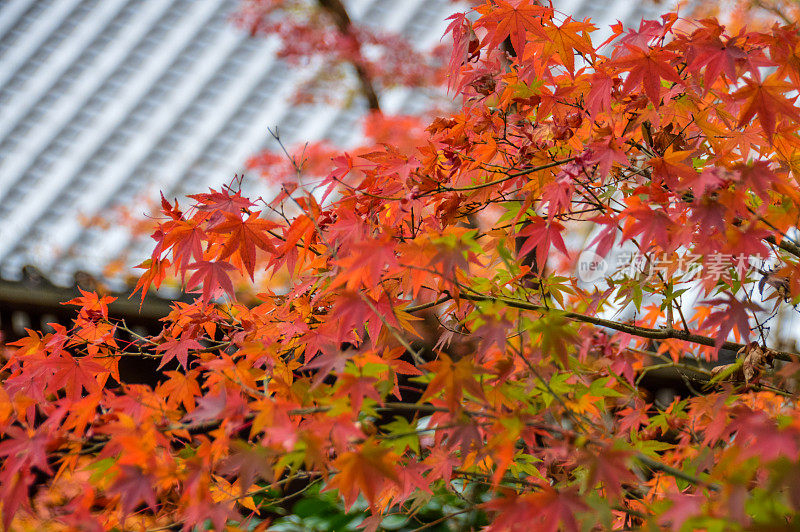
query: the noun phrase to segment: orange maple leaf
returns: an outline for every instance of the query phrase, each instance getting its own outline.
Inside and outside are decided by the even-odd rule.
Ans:
[[[541,17],[552,12],[544,7],[525,0],[515,0],[507,1],[499,0],[494,5],[488,2],[475,10],[483,16],[474,24],[476,28],[482,27],[487,30],[487,34],[482,44],[492,48],[499,46],[506,38],[510,38],[514,50],[518,56],[522,56],[526,42],[526,32],[531,31],[546,38],[541,26]]]
[[[340,472],[330,482],[324,491],[336,488],[344,500],[346,509],[349,510],[355,502],[359,494],[363,495],[371,505],[375,502],[380,492],[387,483],[398,484],[399,478],[396,468],[398,459],[397,455],[389,450],[378,445],[373,440],[367,440],[358,451],[345,452],[335,460],[332,465]]]

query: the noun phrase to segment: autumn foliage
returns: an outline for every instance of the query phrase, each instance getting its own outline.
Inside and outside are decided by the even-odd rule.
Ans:
[[[672,14],[628,30],[617,24],[605,44],[591,39],[596,26],[531,3],[496,0],[451,18],[452,51],[446,80],[459,105],[457,112],[432,120],[413,147],[384,144],[377,132],[371,148],[318,159],[316,180],[301,164],[276,171],[281,162],[263,155],[252,162],[280,189],[274,198],[246,198],[234,185],[193,195],[189,207],[164,199],[153,251],[137,287],[137,298],[174,275],[196,299],[174,304],[160,335],[122,342],[114,334],[127,326],[108,317],[109,297],[87,292],[67,304],[76,306],[75,324],[46,333],[32,331],[9,350],[0,387],[0,495],[6,529],[134,529],[267,527],[274,507],[301,484],[336,491],[348,509],[362,499],[370,515],[361,525],[374,531],[388,514],[412,516],[434,497],[457,493],[462,506],[447,517],[482,511],[491,530],[694,529],[792,529],[800,526],[800,417],[797,400],[798,359],[790,323],[800,299],[800,248],[794,239],[800,217],[800,114],[795,102],[800,85],[800,33],[789,23],[729,33],[715,19],[683,20]],[[117,365],[127,357],[159,360],[158,385],[125,384]],[[673,376],[675,394],[661,394],[663,375]]]

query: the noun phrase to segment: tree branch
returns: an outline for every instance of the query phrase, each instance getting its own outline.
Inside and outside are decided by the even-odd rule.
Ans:
[[[344,36],[351,38],[355,42],[356,48],[360,56],[361,45],[352,29],[352,22],[345,7],[340,0],[318,0],[319,6],[331,16],[339,32]],[[352,61],[361,87],[361,91],[367,100],[369,109],[375,111],[381,111],[380,106],[376,91],[363,63],[359,60]]]
[[[718,342],[713,338],[676,329],[654,329],[628,324],[613,321],[573,312],[565,311],[558,311],[566,318],[607,328],[633,335],[638,337],[659,340],[676,339],[700,345],[716,347]],[[489,301],[500,302],[510,307],[544,313],[550,313],[552,309],[524,301],[498,296],[491,296],[461,293],[458,297],[473,301]],[[787,361],[795,360],[799,355],[795,353],[772,350],[776,359]],[[744,344],[726,341],[721,344],[721,348],[736,351],[746,347]]]

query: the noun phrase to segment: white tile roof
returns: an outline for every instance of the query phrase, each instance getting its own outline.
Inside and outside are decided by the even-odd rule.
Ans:
[[[131,263],[148,255],[151,244],[148,239],[132,239],[125,229],[100,230],[83,226],[78,215],[91,216],[119,205],[131,205],[144,195],[155,198],[161,189],[170,197],[195,192],[230,181],[249,155],[268,144],[267,127],[278,127],[285,142],[326,139],[345,147],[358,137],[357,122],[364,106],[341,109],[329,107],[293,107],[288,104],[296,86],[314,71],[293,69],[275,57],[276,41],[250,37],[229,22],[239,2],[229,0],[0,0],[0,277],[16,278],[25,264],[33,264],[58,283],[69,283],[76,269],[98,273],[103,264],[124,250],[132,251]],[[458,7],[447,0],[352,0],[345,2],[353,20],[403,33],[421,48],[437,45],[446,26],[445,18]],[[631,22],[658,12],[652,4],[627,0],[565,0],[556,6],[577,18],[592,17],[601,28],[621,19]],[[383,95],[382,104],[387,112],[414,112],[414,91],[396,90]]]

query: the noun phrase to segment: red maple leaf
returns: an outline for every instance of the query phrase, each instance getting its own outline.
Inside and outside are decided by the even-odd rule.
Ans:
[[[695,494],[676,492],[668,497],[672,502],[672,506],[661,515],[660,519],[661,525],[669,525],[672,530],[681,530],[683,525],[687,519],[700,513],[702,506],[706,499],[702,494]]]
[[[334,344],[330,342],[327,342],[322,345],[322,349],[313,358],[307,356],[305,360],[312,360],[304,365],[302,369],[314,369],[318,370],[314,379],[314,387],[318,386],[327,376],[333,372],[338,374],[343,372],[347,361],[351,359],[356,353],[352,350],[341,349],[338,344]]]
[[[545,265],[550,251],[551,244],[565,255],[569,255],[562,237],[561,233],[565,229],[563,225],[556,221],[546,221],[545,219],[536,217],[532,219],[517,233],[517,237],[526,238],[519,252],[519,256],[525,256],[534,249],[536,250],[536,263],[542,267]]]
[[[235,296],[232,282],[227,272],[237,269],[229,263],[224,261],[200,261],[189,265],[189,269],[194,269],[195,271],[190,277],[187,284],[187,288],[191,290],[202,285],[202,299],[205,304],[213,297],[218,297],[226,293],[233,299]]]
[[[609,137],[593,143],[589,147],[590,151],[588,159],[588,164],[598,164],[599,177],[604,178],[607,176],[614,162],[624,166],[629,164],[628,156],[616,139],[612,136],[607,136]]]
[[[156,495],[153,489],[156,479],[149,474],[144,473],[139,466],[129,465],[120,465],[120,474],[109,489],[109,493],[119,495],[123,515],[129,515],[140,503],[144,502],[151,510],[155,510],[156,506]]]
[[[76,358],[63,350],[58,354],[54,354],[46,358],[42,363],[42,367],[49,371],[51,376],[47,381],[47,388],[52,391],[64,388],[68,398],[75,399],[79,398],[84,389],[90,393],[97,390],[100,386],[97,379],[100,375],[108,375],[109,371],[103,366],[94,361],[89,357],[80,357]]]
[[[671,250],[673,242],[673,235],[677,229],[677,225],[664,210],[655,210],[646,205],[640,205],[636,198],[631,198],[631,206],[625,212],[629,217],[624,228],[624,237],[629,239],[640,235],[639,243],[645,251],[653,244],[664,250]]]
[[[256,253],[256,247],[266,251],[276,251],[270,240],[268,231],[277,227],[276,223],[259,217],[259,212],[252,213],[246,220],[242,220],[239,213],[230,213],[226,212],[224,221],[214,226],[209,232],[228,235],[217,259],[226,260],[236,253],[252,280],[254,276]]]
[[[636,88],[641,86],[647,96],[654,105],[659,105],[662,88],[661,79],[677,83],[682,83],[675,67],[670,63],[677,58],[676,53],[666,50],[649,48],[645,50],[626,44],[629,54],[617,62],[617,66],[629,72],[622,88],[626,93],[630,93]]]
[[[354,412],[360,411],[364,398],[370,397],[380,404],[381,398],[375,386],[378,381],[375,377],[370,377],[358,376],[347,373],[339,376],[339,387],[336,393],[337,396],[349,397]]]
[[[141,290],[141,295],[140,308],[143,303],[146,295],[151,285],[155,285],[156,289],[158,289],[166,276],[167,270],[171,264],[168,259],[159,259],[148,259],[144,261],[136,267],[145,269],[146,270],[140,277],[130,297],[131,298],[135,295],[137,291]]]
[[[611,107],[611,95],[614,84],[614,79],[604,71],[598,69],[591,77],[590,89],[585,99],[586,109],[590,116],[594,117],[600,112],[610,111]]]
[[[518,494],[508,491],[504,497],[500,497],[484,504],[483,507],[495,513],[491,524],[485,529],[490,532],[510,531],[515,532],[526,532],[530,530],[535,530],[545,532],[554,532],[561,530],[576,532],[580,529],[575,514],[587,507],[573,491],[557,491],[549,486],[542,486],[537,492]]]
[[[12,530],[11,525],[15,515],[21,507],[29,507],[29,501],[28,497],[29,487],[33,484],[35,477],[28,469],[14,471],[4,471],[3,477],[0,477],[0,494],[2,494],[3,507],[2,518],[4,530]]]
[[[222,469],[225,474],[237,475],[239,486],[241,493],[247,491],[256,479],[272,480],[274,475],[272,469],[269,464],[270,455],[274,452],[267,448],[257,445],[253,445],[248,442],[238,441],[233,442],[230,456],[226,459]]]
[[[184,275],[188,267],[189,261],[193,258],[197,261],[203,261],[203,243],[208,238],[205,232],[196,222],[190,221],[175,221],[164,224],[166,232],[163,238],[163,245],[166,249],[172,246],[173,254],[173,262],[176,268]]]
[[[741,302],[730,294],[726,294],[726,298],[713,299],[701,302],[705,305],[713,306],[723,304],[724,308],[711,313],[709,315],[703,323],[703,327],[711,329],[718,327],[718,331],[715,342],[717,346],[721,346],[727,339],[729,333],[735,329],[739,336],[746,342],[749,338],[751,329],[750,326],[750,314],[762,310],[760,306],[750,301],[746,302]]]
[[[608,448],[589,451],[584,451],[579,457],[579,462],[588,466],[589,474],[586,485],[593,488],[597,482],[602,483],[607,496],[616,497],[621,494],[624,483],[635,481],[636,477],[631,470],[629,462],[633,455],[632,451]]]
[[[794,89],[793,85],[779,78],[774,74],[769,76],[762,82],[749,77],[744,79],[745,85],[732,95],[734,99],[742,102],[742,106],[737,127],[741,127],[748,123],[757,113],[759,122],[770,143],[771,138],[775,131],[776,117],[781,116],[789,118],[795,123],[800,122],[800,113],[794,103],[797,95],[787,99],[784,95],[790,92]]]
[[[249,209],[253,204],[249,199],[242,196],[240,190],[231,195],[231,190],[225,187],[220,192],[212,188],[209,193],[194,194],[187,196],[198,202],[197,209],[201,211],[218,212],[238,214]]]
[[[165,365],[175,357],[185,369],[188,369],[188,353],[192,350],[199,350],[204,347],[194,338],[171,338],[156,347],[156,351],[163,352],[159,369]]]
[[[704,81],[704,92],[708,92],[723,72],[729,82],[737,81],[737,65],[745,62],[749,57],[748,53],[738,44],[747,38],[742,30],[739,35],[723,40],[720,36],[725,29],[714,20],[707,19],[699,22],[703,27],[692,35],[692,43],[687,52],[687,68],[689,72],[699,73],[705,66]]]

